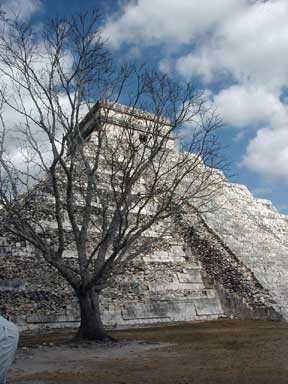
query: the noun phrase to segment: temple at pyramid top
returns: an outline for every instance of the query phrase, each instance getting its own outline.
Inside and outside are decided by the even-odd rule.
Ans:
[[[138,108],[124,105],[104,99],[97,102],[95,104],[86,115],[81,122],[80,127],[80,131],[84,140],[88,140],[93,132],[93,131],[97,131],[98,127],[103,126],[107,129],[115,130],[117,128],[128,128],[133,130],[139,134],[140,139],[144,139],[145,135],[153,134],[160,136],[167,136],[167,140],[171,141],[171,146],[174,146],[173,127],[170,120],[160,115],[144,111]]]

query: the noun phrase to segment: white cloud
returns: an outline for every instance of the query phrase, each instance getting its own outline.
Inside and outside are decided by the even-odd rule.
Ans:
[[[288,82],[288,0],[204,0],[200,2],[196,0],[137,0],[129,2],[123,7],[122,12],[112,16],[107,22],[104,31],[112,47],[118,48],[124,43],[137,47],[158,46],[163,48],[159,67],[162,71],[170,73],[175,68],[179,75],[187,79],[199,78],[204,88],[212,90],[216,84],[222,89],[211,97],[227,125],[238,129],[238,137],[242,136],[241,129],[254,129],[255,135],[247,147],[242,165],[264,177],[288,178],[287,155],[288,149],[288,124],[287,101],[281,95]]]
[[[179,74],[185,78],[189,80],[193,77],[201,77],[202,81],[206,84],[211,83],[216,76],[219,69],[217,64],[218,60],[214,52],[213,60],[211,54],[213,51],[213,49],[207,46],[202,48],[197,52],[190,53],[177,59],[176,64],[176,69]]]
[[[139,0],[137,1],[129,1],[120,14],[113,15],[107,22],[103,31],[104,35],[109,39],[111,46],[118,47],[123,43],[136,44],[140,43],[149,46],[163,44],[175,49],[175,45],[181,45],[190,43],[196,38],[214,29],[225,18],[241,9],[248,0],[203,0],[200,2],[196,0]]]
[[[220,115],[221,115],[227,125],[238,128],[253,127],[259,128],[259,126],[267,125],[268,124],[277,127],[288,122],[287,107],[283,104],[275,93],[270,92],[265,88],[252,85],[235,85],[221,91],[214,96],[214,102]]]
[[[265,128],[258,130],[256,137],[250,142],[247,148],[247,152],[242,162],[242,165],[259,174],[265,178],[278,178],[287,182],[288,180],[288,172],[287,168],[288,160],[288,130],[286,126],[276,130]]]
[[[176,68],[180,74],[187,78],[201,76],[207,83],[216,81],[229,75],[242,84],[264,85],[271,90],[279,89],[288,82],[288,26],[287,22],[288,14],[288,2],[284,0],[257,1],[245,0],[204,0],[200,2],[196,0],[181,0],[177,1],[159,0],[140,0],[128,2],[120,15],[113,16],[107,21],[104,31],[113,47],[117,47],[124,43],[146,46],[161,44],[167,48],[176,44],[179,50],[184,46],[191,43],[191,52],[177,58]],[[164,59],[165,67],[169,65],[168,61]]]
[[[288,43],[288,26],[287,22],[288,12],[288,2],[285,0],[272,0],[268,1],[259,1],[238,14],[233,18],[224,23],[222,27],[218,32],[219,46],[219,55],[223,57],[221,65],[231,71],[237,80],[241,82],[256,83],[264,84],[268,87],[273,89],[278,87],[288,80],[288,53],[286,48]]]
[[[159,66],[159,70],[164,73],[168,75],[171,73],[171,65],[169,61],[169,60],[164,59],[160,61]]]
[[[239,129],[244,128],[249,129],[254,128],[256,131],[256,135],[249,143],[246,149],[246,152],[240,164],[251,171],[260,175],[265,179],[275,179],[288,181],[288,112],[287,105],[282,102],[275,92],[271,92],[263,87],[261,88],[256,86],[238,85],[222,90],[219,94],[214,96],[214,100],[219,112],[223,117],[226,124],[235,127]]]
[[[30,80],[31,93],[23,87],[19,87],[17,81],[19,81],[25,84],[26,79],[22,72],[14,67],[2,63],[0,73],[0,88],[8,102],[3,104],[1,111],[4,127],[0,124],[0,137],[2,134],[2,130],[5,126],[5,149],[11,161],[18,170],[23,171],[27,164],[27,160],[33,158],[35,175],[35,169],[39,170],[35,164],[41,164],[41,158],[44,158],[48,167],[51,160],[52,162],[52,148],[47,135],[34,121],[40,121],[44,119],[48,126],[54,124],[54,118],[50,108],[48,108],[49,103],[37,81]],[[31,67],[43,86],[48,88],[48,84],[51,79],[51,58],[49,55],[52,49],[40,39],[38,42],[34,40],[33,53],[30,62]],[[71,105],[68,97],[63,89],[62,94],[59,89],[58,97],[52,98],[55,110],[62,111],[65,116],[71,115]],[[61,61],[61,66],[64,73],[70,73],[73,62],[73,58],[71,52],[67,49],[63,54]],[[37,141],[37,145],[41,155],[29,144],[25,133],[25,129],[28,124],[34,140]],[[61,137],[63,133],[63,127],[60,122],[60,118],[56,119],[56,136]],[[54,72],[53,83],[59,87],[61,83],[56,71]],[[80,111],[80,115],[83,116],[83,111]],[[73,100],[73,94],[71,96]]]
[[[264,87],[242,85],[238,85],[222,90],[219,94],[214,96],[214,101],[219,112],[223,117],[226,124],[239,129],[244,128],[249,129],[254,128],[256,131],[256,135],[249,143],[246,149],[246,152],[240,164],[251,171],[260,175],[265,179],[275,179],[288,181],[288,169],[287,165],[288,155],[288,106],[282,102],[276,92],[272,92]]]
[[[180,74],[187,78],[199,76],[207,83],[219,80],[219,76],[224,77],[228,75],[238,82],[242,83],[264,85],[271,90],[278,89],[288,80],[288,52],[286,48],[288,44],[288,26],[287,22],[288,12],[288,2],[284,0],[271,0],[266,2],[257,2],[246,6],[223,21],[214,32],[187,54],[178,58],[176,68]]]
[[[5,0],[1,2],[1,10],[5,12],[7,17],[18,17],[23,20],[28,19],[35,13],[40,10],[42,4],[41,0]]]

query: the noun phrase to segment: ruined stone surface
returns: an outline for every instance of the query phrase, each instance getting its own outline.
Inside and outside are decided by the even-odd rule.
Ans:
[[[266,318],[279,319],[288,317],[288,263],[287,252],[288,218],[278,213],[269,202],[254,198],[245,187],[225,182],[223,188],[211,204],[211,211],[201,215],[192,205],[186,212],[181,212],[167,223],[159,224],[170,229],[159,240],[160,227],[156,225],[145,234],[152,240],[158,239],[157,246],[152,253],[140,255],[124,273],[117,275],[111,286],[103,291],[101,302],[103,321],[109,327],[122,327],[169,322],[217,319],[225,315],[246,318]],[[30,245],[3,232],[0,237],[0,307],[6,305],[9,315],[24,329],[78,325],[79,317],[77,300],[71,289],[58,273],[46,264]],[[35,195],[35,204],[42,204],[41,223],[52,237],[57,227],[49,215],[49,205],[53,204],[53,200],[45,188],[40,188]],[[67,231],[67,247],[64,254],[73,264],[76,254],[69,241],[70,226],[68,222],[64,224]],[[169,148],[172,162],[176,157],[173,140],[169,138]],[[88,120],[87,125],[91,143],[95,139]],[[105,178],[103,178],[103,190],[105,190]],[[81,207],[80,197],[77,204]]]
[[[239,261],[252,271],[255,278],[269,293],[271,297],[277,304],[277,309],[286,320],[288,316],[288,217],[281,214],[275,209],[270,201],[254,198],[245,186],[236,184],[228,184],[227,182],[222,195],[217,198],[215,202],[218,206],[217,213],[205,213],[204,218],[206,223],[222,240],[229,249],[235,254]]]
[[[184,238],[197,257],[201,262],[206,274],[205,282],[217,289],[225,314],[242,318],[275,319],[282,319],[281,309],[278,304],[273,299],[267,287],[258,281],[251,269],[241,261],[231,249],[223,241],[220,236],[209,227],[202,216],[192,208],[189,214],[178,216],[178,223]]]
[[[215,289],[205,283],[202,276],[203,272],[202,266],[191,254],[186,244],[171,236],[167,237],[164,244],[151,255],[139,257],[123,275],[119,275],[111,287],[103,291],[101,304],[104,323],[110,327],[123,327],[154,323],[214,319],[224,315],[218,295]],[[31,329],[41,327],[47,327],[76,325],[79,319],[77,301],[70,288],[60,276],[42,260],[35,258],[34,251],[10,238],[6,237],[5,241],[7,254],[3,258],[0,270],[0,277],[2,284],[0,291],[0,306],[6,304],[9,314],[24,329]]]

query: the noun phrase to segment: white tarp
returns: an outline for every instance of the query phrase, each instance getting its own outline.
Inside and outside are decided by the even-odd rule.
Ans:
[[[6,375],[9,368],[13,361],[16,351],[18,343],[19,336],[19,332],[17,326],[11,322],[0,316],[0,384],[6,384]]]

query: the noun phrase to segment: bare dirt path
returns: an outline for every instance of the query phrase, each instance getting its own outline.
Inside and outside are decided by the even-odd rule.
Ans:
[[[138,341],[121,341],[116,344],[101,345],[94,343],[83,343],[80,345],[73,344],[69,345],[52,345],[20,349],[16,361],[11,372],[11,383],[61,383],[65,382],[74,383],[86,382],[96,383],[100,383],[100,376],[105,383],[106,381],[104,376],[108,373],[110,364],[116,365],[140,357],[143,353],[160,347],[160,343],[145,343]]]
[[[79,345],[65,342],[72,336],[66,332],[43,336],[23,337],[16,361],[10,374],[8,383],[35,384],[60,384],[64,383],[79,384],[133,384],[137,383],[152,384],[258,384],[288,384],[288,324],[279,322],[249,321],[224,321],[207,322],[165,327],[113,332],[114,336],[120,340],[117,344],[100,345],[93,343],[83,343]]]

